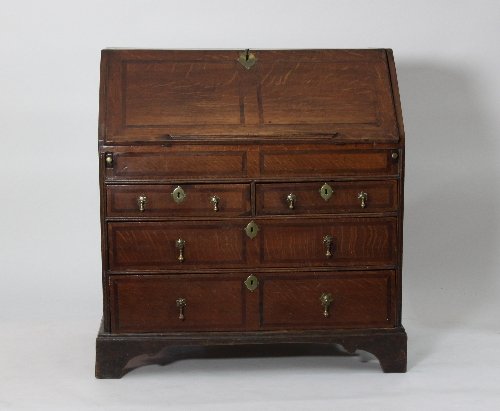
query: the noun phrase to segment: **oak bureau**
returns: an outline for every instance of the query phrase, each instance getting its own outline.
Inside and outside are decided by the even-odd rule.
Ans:
[[[401,292],[404,154],[404,131],[393,54],[389,49],[349,50],[185,50],[102,50],[99,123],[99,143],[102,246],[103,319],[96,343],[96,377],[117,378],[142,364],[166,364],[179,347],[205,349],[237,346],[247,351],[278,346],[343,347],[349,353],[362,349],[377,356],[384,372],[406,372],[406,334],[401,323]]]

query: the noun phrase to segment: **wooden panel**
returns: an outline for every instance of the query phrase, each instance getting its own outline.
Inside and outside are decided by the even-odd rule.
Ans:
[[[149,180],[173,178],[177,179],[198,177],[204,179],[213,179],[225,177],[240,177],[245,176],[247,167],[246,158],[246,152],[229,150],[225,151],[217,150],[192,151],[188,149],[184,150],[180,149],[175,151],[153,150],[146,152],[114,152],[113,157],[113,167],[107,169],[107,179],[129,180],[140,179]]]
[[[284,51],[253,50],[258,62],[248,71],[238,61],[241,50],[216,51],[210,50],[175,51],[171,50],[104,50],[103,62],[106,66],[102,73],[101,82],[106,86],[101,94],[102,104],[109,108],[101,117],[101,136],[108,144],[138,141],[162,141],[168,136],[216,136],[227,135],[243,137],[260,136],[264,139],[281,139],[286,141],[289,135],[327,135],[339,141],[362,141],[395,142],[399,139],[386,50],[306,50]]]
[[[210,125],[234,125],[240,123],[239,77],[235,61],[193,61],[151,60],[149,61],[124,61],[122,66],[123,86],[123,102],[124,106],[123,121],[125,127],[166,127],[180,125],[205,126]]]
[[[284,275],[280,276],[264,275],[261,281],[262,309],[262,320],[263,328],[270,329],[279,328],[298,329],[375,327],[388,328],[394,326],[395,305],[394,298],[394,271],[360,271],[356,272],[322,274],[318,273],[298,273],[291,276]],[[324,317],[324,308],[320,301],[320,296],[324,293],[330,293],[333,299],[329,308],[329,317]]]
[[[118,222],[108,223],[109,255],[109,269],[117,271],[124,270],[137,270],[188,269],[207,267],[240,267],[246,265],[247,256],[245,242],[247,238],[243,230],[244,225],[240,222],[204,221],[190,221],[186,222]],[[178,261],[179,251],[176,247],[176,242],[179,238],[185,240],[184,262]]]
[[[229,216],[243,216],[251,214],[250,195],[250,186],[246,184],[182,184],[181,186],[187,196],[182,203],[177,203],[173,200],[172,192],[178,185],[107,185],[107,214],[111,217],[123,216],[142,217],[187,216],[208,216],[212,217]],[[146,196],[147,200],[144,212],[139,211],[138,196]],[[212,195],[218,197],[218,211],[214,211],[214,206],[211,202]]]
[[[327,181],[334,191],[332,197],[326,201],[320,194],[320,189],[323,185],[324,181],[309,183],[264,183],[256,185],[256,204],[257,214],[267,215],[302,214],[345,213],[355,212],[364,213],[393,211],[397,210],[397,180],[388,180],[386,181],[351,181],[347,182],[337,181]],[[361,208],[361,202],[357,195],[362,192],[368,193],[365,208]],[[293,209],[289,208],[287,197],[291,192],[296,198]]]
[[[369,175],[396,175],[398,171],[398,162],[391,158],[391,150],[352,150],[330,149],[326,147],[322,149],[301,150],[296,148],[287,150],[262,149],[260,155],[260,171],[262,176],[312,177],[352,176]]]
[[[112,276],[109,280],[110,284],[111,314],[112,332],[120,333],[129,332],[160,332],[190,330],[223,330],[241,329],[245,327],[245,295],[242,278],[234,276],[215,275],[209,276],[204,275],[190,276]],[[175,301],[180,298],[185,299],[184,320],[179,319],[179,310]]]
[[[262,266],[290,267],[313,266],[352,266],[393,265],[397,264],[397,219],[392,217],[380,218],[360,217],[362,218],[342,218],[299,220],[295,219],[277,220],[258,220],[260,230],[258,236],[260,240],[260,258]],[[329,234],[332,238],[331,250],[332,256],[328,258],[326,254],[326,247],[322,239]]]

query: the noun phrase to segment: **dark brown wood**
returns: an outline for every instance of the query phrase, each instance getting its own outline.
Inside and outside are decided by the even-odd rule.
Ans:
[[[112,217],[176,217],[195,216],[204,217],[247,216],[251,214],[250,193],[250,184],[181,184],[186,196],[186,200],[179,203],[174,200],[172,193],[179,185],[169,185],[107,185],[107,216]],[[147,200],[144,206],[144,211],[140,211],[138,200],[140,196],[145,196]],[[217,210],[214,210],[214,204],[211,200],[213,196],[217,197]]]
[[[366,350],[377,356],[385,372],[406,372],[406,334],[401,324],[404,163],[404,131],[394,59],[391,50],[249,50],[257,58],[255,66],[247,70],[238,60],[242,51],[103,50],[102,54],[99,120],[99,141],[103,302],[103,323],[97,339],[96,377],[117,379],[129,370],[147,363],[165,364],[175,358],[187,358],[189,349],[206,356],[215,348],[278,347],[285,352],[294,345],[308,344],[314,352],[324,352],[341,343],[347,351]],[[175,203],[170,193],[180,185],[187,195],[185,202]],[[327,182],[335,192],[327,202],[319,195],[319,188]],[[252,220],[259,226],[256,238],[249,238],[243,228]],[[327,292],[333,298],[325,318],[320,295]],[[259,282],[254,292],[244,282],[251,273]],[[186,299],[182,320],[176,300]],[[292,193],[297,197],[292,210],[285,197]],[[147,197],[143,212],[139,209],[138,196]],[[176,240],[185,240],[181,260]],[[211,196],[219,197],[218,210],[214,212]],[[358,194],[368,194],[363,208]]]
[[[122,276],[110,276],[111,317],[112,331],[116,333],[139,332],[161,332],[187,330],[192,331],[196,330],[215,331],[220,330],[245,329],[246,297],[243,282],[245,278],[240,275],[233,276],[227,275],[184,275],[162,276]],[[176,304],[176,300],[183,298],[187,303],[182,313],[184,318],[180,319],[180,309]]]
[[[107,131],[104,139],[108,142],[161,141],[167,135],[230,135],[245,136],[258,135],[286,139],[289,134],[304,133],[320,133],[333,136],[340,141],[398,141],[398,135],[385,50],[367,50],[363,52],[348,50],[273,51],[262,50],[252,51],[258,59],[254,68],[247,70],[237,61],[242,51],[171,51],[105,50],[108,61],[104,95],[101,102],[109,108],[105,121]]]
[[[112,334],[104,331],[101,326],[96,342],[96,361],[95,374],[97,378],[120,378],[127,373],[141,366],[154,364],[165,365],[180,359],[205,356],[210,348],[223,348],[217,352],[219,356],[227,357],[234,353],[239,356],[252,356],[253,352],[261,353],[271,349],[273,354],[279,349],[280,355],[296,355],[295,344],[305,344],[319,354],[338,355],[338,350],[332,349],[334,344],[340,344],[350,353],[354,354],[358,349],[371,353],[377,357],[384,373],[399,373],[406,372],[407,361],[406,357],[407,345],[407,337],[404,328],[347,330],[266,331],[250,332],[184,332],[164,334]],[[244,350],[235,351],[230,348],[241,346]]]
[[[388,212],[397,210],[397,180],[373,181],[327,181],[333,190],[332,198],[325,200],[320,194],[321,188],[325,182],[320,180],[316,182],[282,183],[262,183],[256,185],[256,206],[258,214],[267,215],[290,215],[313,214],[360,213]],[[363,209],[358,195],[365,191],[368,198]],[[291,209],[286,197],[292,193],[296,198]]]
[[[174,269],[178,270],[200,268],[218,267],[222,268],[251,266],[284,267],[320,266],[331,267],[358,266],[390,266],[396,264],[397,252],[396,217],[379,218],[369,218],[292,219],[281,220],[269,219],[253,219],[259,230],[255,238],[250,239],[243,231],[250,219],[206,221],[164,222],[108,222],[109,260],[109,269],[113,271],[145,271]],[[183,261],[179,261],[179,251],[176,247],[176,239],[184,239]],[[329,234],[333,238],[329,249],[332,257],[327,257],[324,238]]]
[[[283,275],[279,276],[265,275],[262,279],[261,295],[262,299],[262,329],[311,329],[338,328],[342,329],[355,328],[387,328],[394,327],[394,271],[363,271],[362,272],[324,273],[295,273],[289,276]],[[333,300],[327,310],[328,316],[323,315],[325,309],[320,300],[321,294],[330,294]]]

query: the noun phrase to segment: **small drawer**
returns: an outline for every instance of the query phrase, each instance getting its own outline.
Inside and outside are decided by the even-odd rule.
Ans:
[[[250,187],[246,184],[184,184],[180,185],[107,185],[107,216],[112,217],[154,217],[177,216],[246,216],[251,214],[250,195]]]
[[[335,176],[370,176],[375,175],[380,176],[397,175],[399,171],[399,154],[397,150],[377,149],[361,149],[355,150],[326,148],[320,149],[308,149],[298,150],[294,148],[276,150],[270,149],[262,149],[260,153],[260,173],[262,177],[322,177],[331,178]]]
[[[247,152],[237,147],[215,146],[210,149],[195,146],[191,147],[160,148],[146,152],[142,147],[123,151],[113,148],[113,151],[107,152],[104,157],[105,165],[105,177],[107,181],[156,181],[191,178],[207,180],[214,180],[222,178],[237,178],[247,176]]]
[[[305,265],[313,267],[360,267],[377,266],[381,268],[395,265],[397,261],[397,217],[364,217],[356,218],[331,218],[297,219],[267,219],[257,220],[259,230],[256,239],[260,239],[260,265],[270,267],[301,267]]]
[[[113,271],[141,271],[150,270],[154,271],[172,269],[179,270],[203,268],[217,268],[240,267],[247,265],[247,250],[246,245],[248,238],[243,230],[244,226],[240,221],[212,221],[158,222],[108,222],[109,260],[109,269]]]
[[[261,278],[262,306],[262,327],[269,329],[283,328],[290,329],[355,328],[375,327],[380,328],[389,328],[394,326],[395,310],[395,276],[394,271],[353,271],[341,273],[297,273],[293,275],[268,275]]]
[[[189,330],[189,331],[216,330],[235,330],[244,328],[244,321],[245,295],[243,287],[243,280],[239,277],[227,275],[203,275],[197,274],[196,276],[182,275],[146,275],[140,276],[118,275],[109,277],[110,295],[111,321],[112,332],[118,333],[137,332],[159,332]]]
[[[325,182],[299,183],[264,183],[256,185],[256,209],[258,214],[265,215],[347,213],[389,212],[397,210],[397,180],[387,180],[385,181],[359,181],[337,182],[333,181]]]

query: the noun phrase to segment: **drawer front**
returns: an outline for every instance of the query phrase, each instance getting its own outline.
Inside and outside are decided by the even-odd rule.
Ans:
[[[361,271],[329,274],[311,273],[298,273],[294,275],[273,275],[264,276],[261,281],[262,309],[262,327],[269,329],[277,328],[300,329],[377,327],[388,328],[394,326],[395,310],[395,275],[393,271]]]
[[[199,178],[211,180],[219,178],[232,178],[243,177],[247,175],[247,151],[240,151],[229,149],[200,150],[192,151],[188,149],[178,149],[169,151],[163,150],[147,152],[138,151],[134,152],[112,152],[112,167],[108,166],[106,170],[106,179],[111,180],[157,180],[168,179]]]
[[[108,223],[109,261],[109,269],[117,271],[152,270],[199,268],[241,267],[247,264],[246,242],[247,238],[240,223],[217,221],[192,221],[188,222],[116,222]]]
[[[260,220],[258,237],[260,237],[260,265],[265,266],[287,267],[316,266],[347,266],[392,265],[396,264],[397,252],[397,221],[396,217],[378,218],[360,217],[362,218],[340,218],[300,220],[293,219],[277,220]]]
[[[394,150],[345,150],[324,148],[320,150],[302,150],[292,149],[284,150],[262,149],[260,153],[260,174],[264,177],[313,177],[352,176],[375,175],[398,175],[398,161],[392,157]]]
[[[219,275],[215,276],[203,275],[191,276],[187,275],[165,276],[142,276],[119,275],[109,277],[112,332],[120,333],[131,332],[159,332],[188,330],[193,331],[224,329],[228,330],[244,328],[245,294],[242,281],[239,277]]]
[[[250,195],[250,186],[246,184],[182,184],[181,186],[177,185],[107,185],[107,215],[113,217],[122,217],[126,216],[141,217],[188,216],[245,216],[251,214]]]
[[[256,209],[258,214],[264,215],[307,214],[378,212],[396,211],[397,207],[397,180],[392,180],[382,181],[320,182],[306,183],[265,183],[256,185]]]

